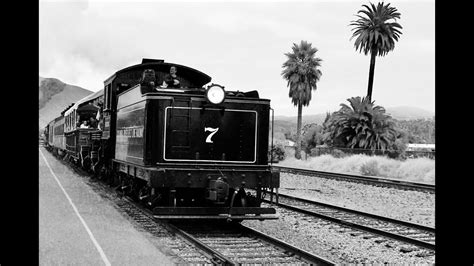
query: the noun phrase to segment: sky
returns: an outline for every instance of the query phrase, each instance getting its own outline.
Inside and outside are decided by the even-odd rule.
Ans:
[[[356,14],[370,1],[354,0],[341,0],[271,1],[267,0],[199,1],[121,1],[103,0],[87,1],[65,0],[47,1],[39,0],[39,76],[46,78],[56,78],[68,84],[79,86],[95,92],[103,88],[103,81],[120,69],[140,63],[143,58],[163,59],[168,62],[189,66],[212,76],[212,82],[225,86],[226,90],[259,91],[260,97],[270,99],[276,116],[297,116],[297,109],[288,96],[287,81],[281,77],[282,65],[286,60],[285,53],[291,52],[293,44],[305,40],[318,50],[315,56],[322,59],[320,70],[322,74],[309,106],[303,107],[303,115],[316,114],[335,111],[351,97],[366,96],[370,56],[355,50],[351,22],[357,19]],[[376,59],[372,99],[376,104],[384,107],[409,106],[435,111],[435,0],[392,0],[384,2],[396,8],[402,15],[397,21],[403,27],[402,34],[393,51]]]

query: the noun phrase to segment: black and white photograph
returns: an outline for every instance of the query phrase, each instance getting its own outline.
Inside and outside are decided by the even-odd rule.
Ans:
[[[435,174],[435,0],[254,0],[146,0],[142,1],[94,0],[40,0],[38,6],[39,127],[38,132],[38,265],[432,265],[436,263]]]

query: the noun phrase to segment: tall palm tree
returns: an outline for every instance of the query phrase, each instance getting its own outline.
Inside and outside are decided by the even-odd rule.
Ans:
[[[395,45],[395,41],[397,41],[402,33],[399,29],[403,29],[401,25],[395,22],[388,22],[386,21],[400,19],[400,14],[395,7],[390,7],[390,2],[386,5],[379,2],[377,6],[371,3],[369,4],[372,6],[362,5],[368,10],[359,10],[357,14],[362,13],[366,15],[366,17],[359,15],[356,16],[360,19],[351,22],[350,26],[356,26],[351,30],[354,30],[353,34],[351,38],[357,37],[354,44],[356,50],[362,52],[366,55],[370,52],[371,57],[370,62],[369,76],[367,96],[368,100],[370,101],[372,97],[372,90],[376,56],[383,56],[394,49]]]
[[[367,98],[354,97],[347,99],[351,105],[341,104],[341,109],[333,114],[333,116],[330,120],[331,138],[335,144],[349,148],[371,149],[372,150],[378,149],[383,150],[390,148],[396,140],[397,132],[395,129],[395,123],[390,116],[385,113],[385,109],[380,106],[374,106],[374,102]]]
[[[284,54],[287,56],[287,60],[283,65],[283,70],[281,74],[288,82],[287,85],[289,88],[289,96],[293,104],[298,107],[297,130],[295,156],[297,159],[301,159],[301,139],[302,107],[309,105],[312,95],[312,91],[317,89],[316,83],[318,82],[322,74],[319,68],[320,66],[321,59],[314,57],[318,49],[312,47],[312,44],[302,40],[299,45],[293,43],[292,52]]]

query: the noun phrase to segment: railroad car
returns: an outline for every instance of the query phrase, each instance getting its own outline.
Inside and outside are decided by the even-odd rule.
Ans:
[[[50,130],[50,124],[53,122],[50,122],[45,126],[44,131],[44,147],[48,150],[50,150],[51,146],[50,145],[50,135],[51,137]]]
[[[47,145],[52,153],[59,156],[63,155],[64,147],[65,149],[64,132],[64,117],[61,115],[56,118],[49,123],[46,127],[47,131]]]
[[[257,91],[243,92],[236,90],[226,90],[223,86],[211,83],[211,77],[193,68],[156,59],[143,59],[142,63],[119,70],[104,81],[104,89],[82,99],[64,112],[64,135],[66,142],[65,149],[70,157],[86,169],[93,171],[100,177],[117,186],[117,190],[141,201],[153,209],[155,217],[166,219],[200,218],[213,219],[277,219],[275,208],[261,207],[261,200],[265,192],[279,188],[279,172],[272,171],[268,164],[268,152],[270,117],[270,100],[260,98]],[[163,88],[159,86],[169,72],[171,66],[177,67],[180,84],[180,88]],[[95,116],[99,119],[98,127],[93,129],[80,129],[78,122]]]
[[[65,147],[67,155],[69,159],[80,165],[87,170],[95,171],[99,159],[97,154],[100,152],[102,140],[101,142],[102,131],[100,125],[88,128],[81,128],[80,126],[83,121],[90,121],[91,118],[96,119],[98,113],[100,113],[100,106],[103,101],[103,90],[100,90],[85,97],[62,112],[65,118],[64,132],[66,143]]]

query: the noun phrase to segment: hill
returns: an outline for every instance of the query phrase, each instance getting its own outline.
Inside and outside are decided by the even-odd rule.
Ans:
[[[416,123],[415,119],[416,120],[421,119],[431,119],[435,116],[435,112],[428,111],[420,108],[408,106],[400,106],[396,107],[392,107],[386,108],[386,113],[390,114],[393,118],[401,122],[405,121],[410,124]],[[274,126],[274,130],[275,136],[281,138],[285,135],[292,135],[296,134],[297,120],[297,116],[275,116]],[[322,125],[326,116],[326,112],[321,114],[303,115],[303,119],[302,127],[307,124],[314,123]],[[432,133],[434,138],[434,130]],[[413,134],[419,134],[414,132]],[[433,141],[428,143],[434,143]]]
[[[401,120],[408,120],[427,119],[431,119],[435,116],[434,112],[423,109],[417,107],[407,106],[396,106],[398,107],[394,107],[386,108],[386,113],[390,114],[394,119]]]
[[[386,113],[391,115],[393,119],[400,120],[407,120],[426,119],[430,119],[435,116],[435,112],[425,110],[420,108],[409,106],[398,106],[396,107],[390,107],[386,108]],[[326,113],[319,114],[303,115],[303,125],[310,123],[322,124],[326,116]],[[297,117],[295,116],[275,116],[275,121],[286,122],[290,122],[296,125]]]
[[[62,111],[72,103],[73,103],[92,93],[93,92],[77,86],[67,84],[55,78],[47,78],[39,77],[39,128],[42,129],[52,120],[59,115],[61,111]]]
[[[326,115],[326,113],[322,114],[303,115],[302,122],[303,126],[304,124],[313,123],[319,124],[321,125],[324,121]],[[290,123],[295,125],[296,127],[297,117],[295,116],[275,116],[274,118],[276,123],[276,121]]]

